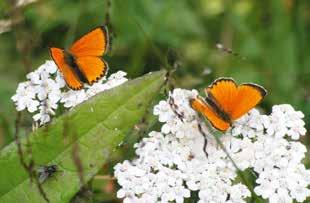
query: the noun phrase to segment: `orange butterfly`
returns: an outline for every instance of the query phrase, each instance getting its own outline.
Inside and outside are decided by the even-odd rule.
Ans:
[[[109,42],[108,30],[105,26],[101,26],[92,30],[83,36],[72,45],[68,50],[64,50],[59,48],[54,47],[50,48],[50,53],[52,58],[55,62],[59,69],[62,73],[67,84],[70,88],[74,90],[78,90],[83,87],[83,83],[87,83],[90,85],[97,81],[105,75],[108,68],[108,64],[101,58],[108,50]]]
[[[198,97],[190,101],[192,108],[201,113],[206,117],[215,128],[221,131],[226,131],[232,124],[236,120],[245,114],[259,103],[262,101],[267,92],[264,88],[256,84],[248,83],[237,85],[233,79],[229,78],[220,78],[216,80],[207,88],[205,90],[207,96],[204,100]]]

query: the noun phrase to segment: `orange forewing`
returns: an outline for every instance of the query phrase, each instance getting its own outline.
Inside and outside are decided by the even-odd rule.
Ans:
[[[108,32],[106,27],[105,26],[101,26],[94,29],[88,33],[83,36],[78,40],[70,47],[69,52],[76,57],[87,56],[102,56],[107,51],[109,43]]]
[[[104,76],[108,68],[108,67],[105,61],[98,57],[88,56],[84,56],[86,57],[79,57],[76,59],[76,63],[83,74],[85,75],[87,80],[89,84],[92,84],[97,81],[102,77]]]
[[[253,108],[263,99],[266,94],[266,90],[262,87],[255,84],[248,83],[246,84],[242,84],[238,86],[233,79],[229,78],[221,78],[214,81],[211,86],[209,86],[206,90],[207,95],[213,98],[219,107],[229,116],[230,116],[231,120],[235,120],[239,118]]]
[[[242,84],[238,86],[238,93],[236,99],[235,97],[234,106],[234,107],[231,113],[230,111],[230,115],[233,121],[239,118],[245,114],[259,103],[260,103],[266,94],[266,90],[262,87],[255,84],[247,83],[249,84]]]
[[[197,98],[191,100],[190,103],[193,109],[203,114],[210,122],[215,128],[222,131],[226,131],[230,126],[230,123],[227,122],[220,118],[220,116],[216,114],[214,110],[207,104],[201,99],[197,97]]]
[[[66,63],[65,59],[64,50],[57,48],[50,48],[50,52],[52,57],[59,69],[62,73],[67,84],[71,89],[77,90],[82,88],[83,86],[81,82],[75,73],[74,73],[72,68]]]
[[[212,96],[215,101],[222,109],[225,113],[229,114],[233,111],[235,104],[234,106],[235,99],[237,96],[237,86],[233,79],[227,78],[222,78],[215,80],[205,91],[207,96]]]

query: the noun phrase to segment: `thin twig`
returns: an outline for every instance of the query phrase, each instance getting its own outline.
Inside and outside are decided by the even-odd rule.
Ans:
[[[76,167],[77,167],[78,173],[79,178],[81,186],[83,187],[85,185],[83,172],[84,172],[81,159],[80,160],[79,151],[79,147],[77,143],[76,142],[73,144],[72,151],[72,158]]]
[[[116,177],[108,175],[97,175],[93,178],[95,179],[102,180],[116,180]]]
[[[217,43],[216,46],[217,49],[226,53],[234,56],[239,57],[243,60],[246,60],[246,58],[239,53],[235,52],[231,49],[223,46],[223,44],[219,43]]]
[[[114,28],[111,22],[111,14],[110,16],[111,8],[111,0],[106,0],[105,3],[106,1],[106,6],[105,11],[106,9],[105,18],[105,23],[103,23],[107,26],[109,33],[109,37],[110,35],[109,39],[108,50],[109,54],[112,54],[112,47],[113,43],[112,43],[116,37],[116,31],[115,33]]]
[[[7,0],[8,4],[10,5],[10,9],[13,11],[9,13],[11,21],[17,23],[15,23],[11,25],[11,29],[16,39],[16,49],[19,53],[21,57],[24,68],[26,73],[30,72],[31,68],[31,62],[30,55],[32,51],[34,45],[33,38],[28,36],[33,36],[23,32],[23,29],[26,30],[25,20],[24,16],[20,7],[17,7],[17,1],[11,1]]]
[[[172,74],[174,71],[175,70],[171,70],[167,71],[165,82],[165,87],[166,85],[167,89],[164,90],[165,95],[168,97],[168,102],[172,110],[183,123],[184,121],[184,113],[178,111],[178,107],[176,103],[175,102],[174,98],[170,95],[169,96],[169,91],[171,91],[175,88],[174,87],[170,82],[170,78]],[[168,92],[167,90],[168,89]]]
[[[208,157],[208,155],[206,147],[207,149],[207,142],[208,144],[207,138],[207,134],[204,132],[200,123],[196,124],[198,125],[198,129],[203,136],[204,137],[204,141],[203,150],[206,156],[207,159]]]
[[[79,2],[79,7],[80,7],[79,11],[76,15],[74,19],[72,20],[71,25],[68,30],[65,37],[65,47],[69,47],[74,40],[78,26],[78,22],[79,23],[83,13],[86,9],[85,9],[87,5],[87,1],[82,1],[84,0],[80,1]]]
[[[26,137],[27,143],[27,153],[30,160],[28,166],[28,170],[31,175],[30,178],[31,183],[34,176],[35,183],[38,189],[40,194],[44,199],[47,203],[49,203],[50,202],[47,196],[47,195],[43,189],[42,184],[39,180],[39,179],[34,169],[35,164],[32,153],[32,149],[29,140],[29,136]]]
[[[182,113],[178,112],[178,107],[175,103],[174,98],[171,96],[169,96],[169,105],[170,105],[172,110],[183,123],[184,121],[184,113],[182,112],[180,112]]]
[[[39,182],[34,170],[34,166],[35,164],[33,159],[32,158],[32,152],[28,138],[27,140],[27,146],[28,144],[27,151],[30,155],[31,153],[29,164],[27,164],[24,158],[24,154],[22,149],[21,142],[19,138],[19,133],[21,117],[21,113],[19,112],[18,111],[15,123],[15,130],[14,137],[17,147],[17,151],[19,156],[20,162],[23,167],[27,172],[29,176],[31,183],[33,179],[34,176],[34,178],[40,194],[44,199],[47,203],[49,203],[49,199],[48,199],[46,194],[43,189],[41,183]]]
[[[110,18],[110,12],[111,4],[111,0],[106,0],[106,7],[105,20],[105,24],[110,28],[108,29],[112,28]]]
[[[32,154],[32,148],[30,147],[29,136],[26,136],[26,140],[27,144],[26,152],[29,158],[29,160],[30,160],[28,165],[27,166],[30,176],[29,174],[30,178],[31,183],[34,176],[34,162]]]
[[[149,44],[154,52],[154,54],[158,57],[159,61],[163,67],[164,67],[169,70],[173,70],[173,66],[172,68],[167,61],[162,59],[165,58],[161,51],[153,42],[151,38],[144,29],[143,27],[136,18],[135,16],[128,16],[128,20],[129,19],[136,25],[138,26],[141,31],[141,32],[144,36],[146,40]],[[117,5],[123,8],[123,9],[127,9],[125,7],[125,4],[121,3],[118,2],[118,0],[114,0],[116,6]]]
[[[21,112],[17,112],[17,114],[15,122],[15,131],[14,136],[15,142],[17,146],[17,151],[19,156],[20,162],[21,164],[28,173],[31,180],[31,175],[32,175],[30,171],[29,170],[28,165],[25,161],[24,156],[22,149],[21,142],[20,144],[19,134],[21,118]]]
[[[40,194],[44,199],[47,203],[49,203],[50,202],[47,196],[47,195],[43,189],[42,184],[40,182],[38,177],[36,176],[34,177],[36,178],[34,178],[38,189]],[[33,174],[35,175],[37,174]]]

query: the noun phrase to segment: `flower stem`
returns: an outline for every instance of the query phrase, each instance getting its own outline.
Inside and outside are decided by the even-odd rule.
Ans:
[[[222,133],[214,130],[212,134],[215,139],[217,143],[226,154],[229,159],[232,163],[233,165],[236,169],[237,174],[240,178],[243,184],[245,184],[250,191],[251,193],[252,201],[254,198],[254,200],[258,199],[258,197],[255,193],[252,185],[246,178],[243,173],[239,168],[228,152],[223,144],[220,139],[220,138],[223,134]]]

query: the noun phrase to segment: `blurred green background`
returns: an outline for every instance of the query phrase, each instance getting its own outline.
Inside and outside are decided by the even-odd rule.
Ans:
[[[97,26],[108,23],[111,32],[112,42],[112,51],[104,58],[108,61],[110,68],[110,73],[119,70],[125,70],[131,79],[148,72],[158,70],[168,61],[173,66],[178,66],[174,76],[174,86],[185,88],[204,88],[217,77],[226,76],[232,77],[239,82],[255,82],[265,87],[269,93],[261,106],[266,112],[270,112],[272,105],[286,103],[292,104],[295,108],[304,112],[307,129],[309,129],[310,97],[310,56],[310,0],[261,0],[257,1],[243,0],[238,1],[226,0],[147,0],[93,0],[89,1],[81,0],[34,0],[30,3],[25,0],[5,0],[0,2],[0,148],[12,141],[13,137],[16,112],[10,97],[15,93],[18,83],[25,80],[25,75],[36,68],[50,58],[48,46],[68,47],[75,39]],[[31,130],[31,117],[23,118],[23,125],[26,130]],[[236,54],[230,54],[221,49],[215,47],[219,43]],[[303,140],[309,147],[309,140],[306,135]]]

